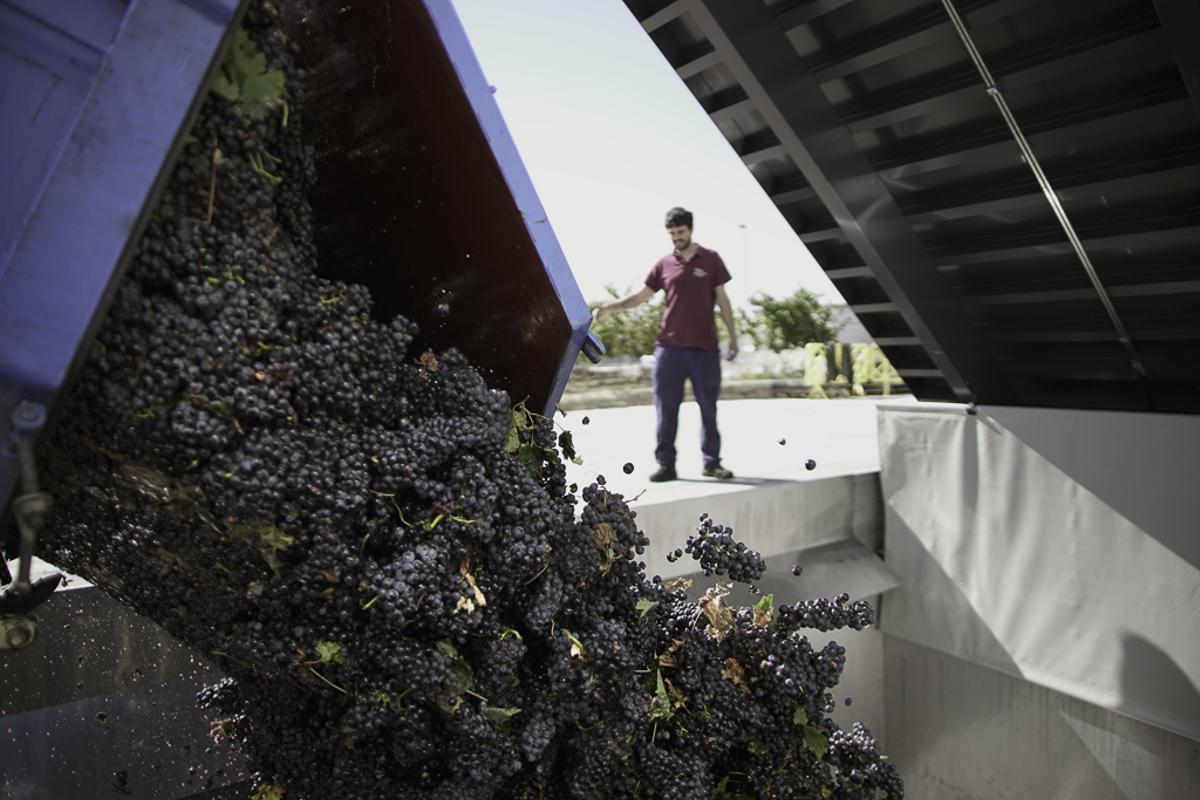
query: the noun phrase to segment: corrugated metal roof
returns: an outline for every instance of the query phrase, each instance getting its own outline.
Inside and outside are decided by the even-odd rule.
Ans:
[[[1086,269],[940,0],[625,0],[636,17],[885,351],[918,397],[1020,405],[1200,412],[1200,8],[1194,0],[1095,0],[1081,4],[1042,0],[956,0],[952,3],[1063,208],[1095,272],[1100,291]]]

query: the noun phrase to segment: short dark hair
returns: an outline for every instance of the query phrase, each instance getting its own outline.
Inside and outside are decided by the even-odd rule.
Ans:
[[[689,228],[693,228],[693,216],[691,212],[681,207],[673,207],[666,213],[665,224],[666,228],[685,226]]]

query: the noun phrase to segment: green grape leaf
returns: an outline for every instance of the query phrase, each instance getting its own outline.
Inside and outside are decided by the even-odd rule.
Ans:
[[[767,753],[768,749],[767,745],[756,737],[747,734],[743,734],[743,740],[748,751],[754,756],[759,757]]]
[[[268,784],[260,785],[250,800],[283,800],[285,791],[283,787]]]
[[[239,84],[234,80],[230,78],[226,70],[223,68],[216,77],[211,88],[211,90],[230,102],[234,102],[238,100],[241,94]]]
[[[522,709],[514,707],[493,707],[489,706],[483,709],[483,713],[486,719],[495,724],[502,724],[508,722],[514,715],[522,713]]]
[[[344,653],[342,645],[338,643],[330,641],[321,641],[316,644],[315,649],[315,653],[322,663],[332,663],[344,664],[349,661]]]
[[[655,695],[651,702],[651,718],[656,721],[661,720],[669,720],[673,716],[672,703],[667,691],[664,681],[661,674],[661,670],[656,670],[656,686]]]
[[[758,600],[755,604],[752,611],[752,623],[758,627],[767,627],[773,620],[773,594],[767,594]]]
[[[262,119],[270,109],[275,108],[281,103],[284,85],[284,76],[282,71],[274,70],[269,72],[248,75],[241,88],[242,109],[247,116],[254,120]]]
[[[828,750],[829,743],[826,735],[814,727],[806,724],[804,727],[804,738],[806,746],[813,751],[818,759],[822,758]]]
[[[640,613],[640,617],[644,618],[647,613],[658,605],[660,604],[656,601],[652,601],[643,598],[636,602],[636,608]]]

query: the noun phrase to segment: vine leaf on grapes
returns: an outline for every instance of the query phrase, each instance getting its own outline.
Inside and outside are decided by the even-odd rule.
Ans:
[[[758,600],[753,607],[752,616],[753,624],[758,627],[767,627],[773,620],[773,615],[774,605],[773,594],[767,594]]]
[[[448,702],[443,704],[443,708],[451,713],[457,711],[462,702],[462,694],[474,694],[474,673],[471,667],[449,640],[441,640],[436,643],[436,648],[451,661],[450,669],[448,674],[450,678],[448,688],[449,693]]]
[[[282,563],[279,558],[279,553],[285,550],[294,543],[294,537],[286,534],[273,524],[266,523],[234,525],[231,531],[234,535],[247,539],[256,546],[260,554],[277,578],[282,576]]]
[[[756,737],[748,734],[743,733],[743,740],[748,751],[755,756],[760,756],[764,755],[768,752],[768,748],[766,744]]]
[[[239,29],[211,88],[213,92],[235,104],[239,112],[254,120],[262,119],[269,110],[281,105],[284,86],[284,73],[279,70],[267,70],[265,56],[252,40],[245,29]]]
[[[808,718],[806,710],[803,706],[797,706],[793,715],[793,723],[800,726],[807,725],[808,723]]]
[[[750,690],[745,677],[744,667],[732,656],[726,659],[721,671],[721,676],[740,688],[743,692],[748,694]]]
[[[710,636],[719,642],[723,639],[733,625],[733,613],[723,602],[730,591],[730,584],[718,584],[706,591],[699,601],[703,614],[708,621],[710,626],[707,631]]]
[[[460,563],[459,568],[460,575],[473,592],[473,598],[461,596],[454,611],[465,610],[469,613],[474,611],[478,607],[484,607],[488,604],[486,598],[478,586],[475,578],[470,571],[470,562],[468,558],[464,558]]]
[[[637,601],[635,605],[636,609],[640,612],[640,618],[644,618],[648,612],[660,604],[657,602],[642,598]]]
[[[709,800],[754,800],[753,796],[743,793],[729,790],[728,785],[730,780],[730,776],[724,776],[715,788],[710,796]]]
[[[668,591],[676,591],[674,590],[685,591],[691,589],[694,583],[692,579],[684,577],[669,580],[663,583],[663,587]]]
[[[320,663],[331,663],[344,664],[348,663],[348,659],[341,644],[330,641],[322,641],[317,643],[314,649]]]
[[[537,477],[545,463],[560,463],[559,452],[552,446],[548,448],[541,446],[534,441],[534,433],[537,425],[535,418],[547,419],[541,415],[529,410],[525,401],[519,401],[510,410],[510,425],[503,444],[504,450],[516,457],[532,476]]]
[[[431,373],[437,372],[439,368],[439,362],[434,353],[430,350],[426,350],[417,360],[424,369]]]
[[[261,784],[250,800],[283,800],[285,791],[283,787],[270,784]]]
[[[828,750],[829,744],[827,736],[816,728],[807,724],[803,726],[804,732],[804,740],[807,747],[812,750],[818,759],[822,758]]]
[[[577,465],[581,465],[584,463],[582,458],[577,454],[573,439],[573,433],[570,431],[563,431],[558,438],[558,444],[564,457]]]
[[[615,563],[620,557],[615,546],[618,541],[618,535],[612,525],[607,522],[601,522],[592,533],[593,542],[604,558],[601,565],[601,575],[607,575]]]
[[[496,707],[488,706],[483,709],[484,717],[494,724],[501,725],[510,721],[513,716],[522,713],[522,709],[514,707]]]
[[[656,670],[656,688],[650,704],[651,718],[654,722],[670,720],[674,715],[671,700],[667,692],[666,686],[660,670]]]
[[[582,642],[569,630],[563,628],[562,631],[571,644],[570,651],[570,655],[583,661],[587,661],[587,654]]]
[[[658,657],[659,666],[676,668],[680,665],[676,655],[685,643],[681,640],[675,639],[665,652]]]
[[[672,704],[675,709],[682,709],[686,710],[686,697],[683,692],[673,685],[670,679],[663,679],[668,695],[671,700]]]

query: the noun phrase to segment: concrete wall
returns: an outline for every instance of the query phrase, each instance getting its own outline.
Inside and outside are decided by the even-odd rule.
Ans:
[[[645,557],[648,572],[665,578],[686,575],[696,581],[692,592],[697,595],[714,580],[692,570],[695,564],[689,557],[673,564],[666,561],[667,553],[683,545],[702,512],[707,512],[719,523],[732,526],[740,539],[764,554],[768,569],[757,585],[763,594],[772,593],[779,604],[846,591],[855,599],[867,599],[878,608],[881,593],[897,584],[873,553],[882,543],[882,511],[877,472],[802,481],[782,481],[748,485],[744,489],[636,506],[637,522],[652,540]],[[875,628],[864,631],[808,632],[808,638],[817,648],[834,639],[848,650],[846,666],[834,696],[839,705],[831,717],[846,729],[857,720],[883,741],[885,735],[884,676],[884,636]],[[829,549],[857,543],[857,551],[844,558],[826,559]],[[736,587],[731,599],[733,603],[750,604],[757,600],[744,587]],[[799,563],[806,567],[800,577],[792,575],[792,565]],[[845,697],[854,700],[850,706],[844,704]]]
[[[895,637],[885,636],[886,741],[889,754],[905,780],[908,797],[917,800],[1184,800],[1200,797],[1200,743],[1029,682]]]
[[[911,788],[909,797],[933,800],[1004,800],[1008,798],[1167,799],[1200,797],[1200,588],[1200,418],[1044,409],[987,408],[970,417],[961,406],[924,405],[880,410],[881,485],[884,503],[886,562],[903,584],[884,598],[886,742]]]

